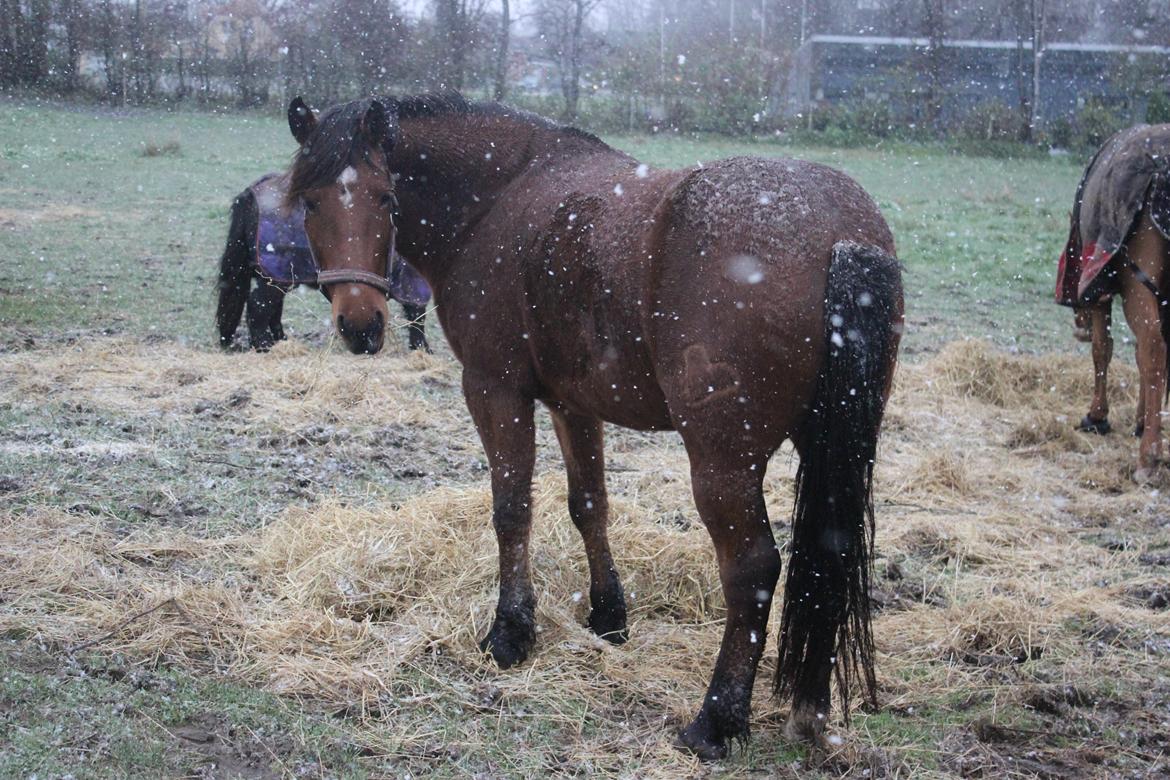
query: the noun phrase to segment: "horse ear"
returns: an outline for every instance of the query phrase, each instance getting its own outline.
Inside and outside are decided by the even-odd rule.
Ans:
[[[289,126],[293,136],[301,146],[305,144],[315,128],[317,123],[315,114],[304,101],[302,97],[298,96],[291,101],[287,114]]]
[[[381,148],[389,156],[398,139],[398,127],[396,119],[379,99],[372,100],[362,121],[362,130],[371,143]]]

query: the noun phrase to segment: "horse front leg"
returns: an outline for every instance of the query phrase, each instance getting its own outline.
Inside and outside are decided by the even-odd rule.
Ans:
[[[679,735],[680,744],[707,760],[725,757],[730,741],[747,737],[752,693],[757,668],[764,649],[772,597],[782,567],[767,516],[762,489],[765,460],[755,466],[729,469],[713,466],[692,456],[692,486],[700,515],[714,543],[727,610],[727,619],[715,668],[705,698],[695,719]]]
[[[408,322],[408,346],[410,350],[422,350],[428,354],[432,352],[427,341],[425,327],[426,306],[402,303],[404,315]]]
[[[259,278],[247,299],[247,322],[252,349],[259,351],[268,351],[275,343],[274,333],[272,324],[274,315],[278,317],[282,307],[284,293],[279,287]]]
[[[278,292],[273,295],[271,301],[271,309],[269,327],[269,331],[274,342],[286,340],[286,335],[284,331],[282,322],[284,305],[287,294],[291,291],[291,287],[281,286],[276,288]]]
[[[510,389],[496,378],[474,377],[465,371],[463,381],[464,394],[489,462],[493,499],[492,521],[498,543],[500,580],[498,601],[495,618],[489,632],[480,644],[481,649],[490,652],[500,668],[508,668],[525,660],[535,643],[535,612],[536,600],[531,581],[529,558],[531,526],[531,484],[535,458],[534,401],[520,392]]]
[[[583,539],[590,571],[590,611],[588,626],[598,635],[617,645],[628,639],[626,605],[620,579],[613,560],[607,536],[608,504],[604,473],[603,425],[598,419],[549,408],[566,466],[568,481],[568,502],[570,515]]]

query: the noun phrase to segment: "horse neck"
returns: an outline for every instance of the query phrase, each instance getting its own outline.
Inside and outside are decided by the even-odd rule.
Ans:
[[[505,189],[519,177],[533,170],[534,166],[592,153],[611,152],[605,145],[575,132],[541,124],[518,115],[502,112],[498,114],[454,113],[400,120],[401,135],[389,164],[397,176],[396,192],[399,200],[398,249],[436,287],[458,257],[457,248],[466,231],[491,209]]]

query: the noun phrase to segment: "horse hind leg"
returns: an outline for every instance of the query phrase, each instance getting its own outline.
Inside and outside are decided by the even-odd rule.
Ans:
[[[726,624],[713,674],[698,714],[679,735],[679,744],[704,759],[711,760],[726,756],[731,740],[747,738],[752,693],[758,665],[763,653],[772,598],[781,570],[781,561],[767,516],[761,484],[768,453],[762,453],[751,463],[729,463],[726,453],[691,451],[691,468],[694,497],[702,520],[714,543],[727,610]]]
[[[1088,320],[1088,330],[1091,340],[1094,371],[1094,391],[1089,411],[1078,426],[1079,430],[1090,433],[1107,434],[1112,430],[1108,420],[1107,375],[1113,352],[1113,343],[1111,328],[1112,300],[1107,300],[1087,308]]]
[[[282,307],[284,292],[281,288],[259,278],[248,297],[247,306],[247,320],[252,348],[261,352],[270,350],[275,342],[273,321],[278,323]]]
[[[550,409],[559,443],[564,457],[568,479],[568,501],[570,515],[584,542],[590,573],[590,610],[588,626],[599,636],[615,644],[627,641],[627,613],[624,594],[609,545],[607,533],[608,503],[605,482],[602,426],[600,420],[555,409]]]
[[[1142,429],[1139,447],[1138,467],[1134,477],[1141,480],[1152,476],[1151,472],[1161,459],[1163,449],[1161,425],[1161,415],[1167,380],[1167,349],[1163,336],[1158,302],[1152,292],[1142,285],[1135,274],[1127,269],[1121,275],[1123,307],[1127,321],[1136,338],[1136,353],[1139,372],[1139,404],[1142,414],[1139,424]],[[1127,251],[1131,260],[1160,287],[1165,285],[1163,274],[1169,247],[1150,220],[1148,214],[1143,213],[1134,234],[1127,243]]]

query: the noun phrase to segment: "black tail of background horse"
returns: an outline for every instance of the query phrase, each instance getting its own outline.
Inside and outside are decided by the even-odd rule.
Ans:
[[[257,228],[258,213],[254,196],[250,190],[245,190],[234,198],[230,212],[230,221],[227,241],[221,258],[218,279],[218,302],[215,321],[221,347],[231,347],[235,339],[235,334],[247,303],[255,270],[254,243]]]
[[[899,334],[895,330],[900,273],[898,261],[879,249],[841,242],[834,247],[826,291],[825,320],[827,355],[818,383],[809,421],[801,432],[794,518],[779,640],[779,659],[774,687],[781,696],[809,691],[796,699],[806,701],[827,682],[830,669],[835,669],[844,717],[848,718],[850,690],[860,683],[867,700],[876,702],[869,592],[873,539],[872,477],[879,427],[892,374]]]

